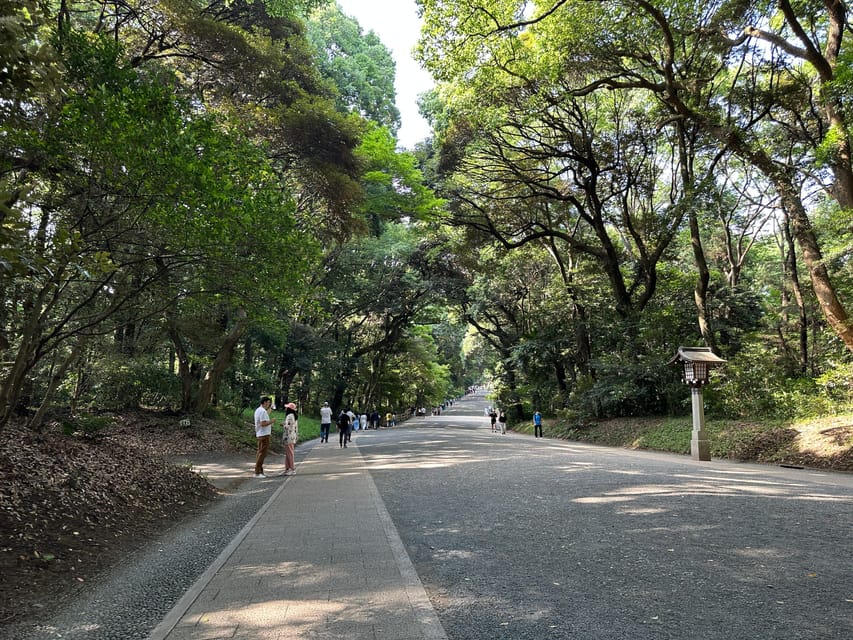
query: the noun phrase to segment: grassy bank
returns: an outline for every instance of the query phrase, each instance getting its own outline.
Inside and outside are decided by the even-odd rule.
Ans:
[[[706,419],[706,427],[713,457],[774,464],[794,465],[846,471],[853,471],[853,412],[836,416],[789,422],[780,422]],[[625,418],[599,421],[579,427],[557,419],[544,421],[542,432],[549,437],[634,449],[649,449],[689,455],[692,425],[691,416],[677,417]],[[515,431],[533,434],[532,424],[513,425]]]

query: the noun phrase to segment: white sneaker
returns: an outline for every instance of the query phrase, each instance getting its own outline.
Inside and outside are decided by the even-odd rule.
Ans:
[[[266,478],[268,477],[264,474],[262,473],[260,474],[255,474],[254,477],[257,478]]]

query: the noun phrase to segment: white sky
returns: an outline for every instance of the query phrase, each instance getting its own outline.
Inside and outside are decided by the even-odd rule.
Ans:
[[[364,32],[374,31],[383,43],[392,51],[396,64],[396,103],[401,115],[401,127],[398,133],[399,146],[410,149],[430,135],[429,124],[419,115],[417,104],[418,95],[434,86],[431,76],[412,59],[411,52],[419,36],[420,22],[414,0],[337,0],[344,13],[356,18]]]

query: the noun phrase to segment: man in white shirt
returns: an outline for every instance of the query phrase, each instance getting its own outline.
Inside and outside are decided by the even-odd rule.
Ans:
[[[329,433],[332,420],[332,412],[328,402],[324,402],[320,410],[320,415],[321,421],[320,428],[321,442],[328,442]]]
[[[271,405],[271,398],[265,395],[261,400],[260,406],[255,410],[254,419],[257,442],[257,449],[255,471],[255,478],[267,478],[263,471],[263,463],[269,448],[271,433],[271,427],[273,423],[268,412]]]

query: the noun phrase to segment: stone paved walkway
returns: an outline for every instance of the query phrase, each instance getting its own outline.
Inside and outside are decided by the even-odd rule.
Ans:
[[[148,640],[273,640],[307,639],[326,640],[442,640],[446,637],[359,452],[357,438],[344,450],[335,443],[314,443],[292,477],[271,477],[250,482],[281,483],[281,487],[156,629]]]

